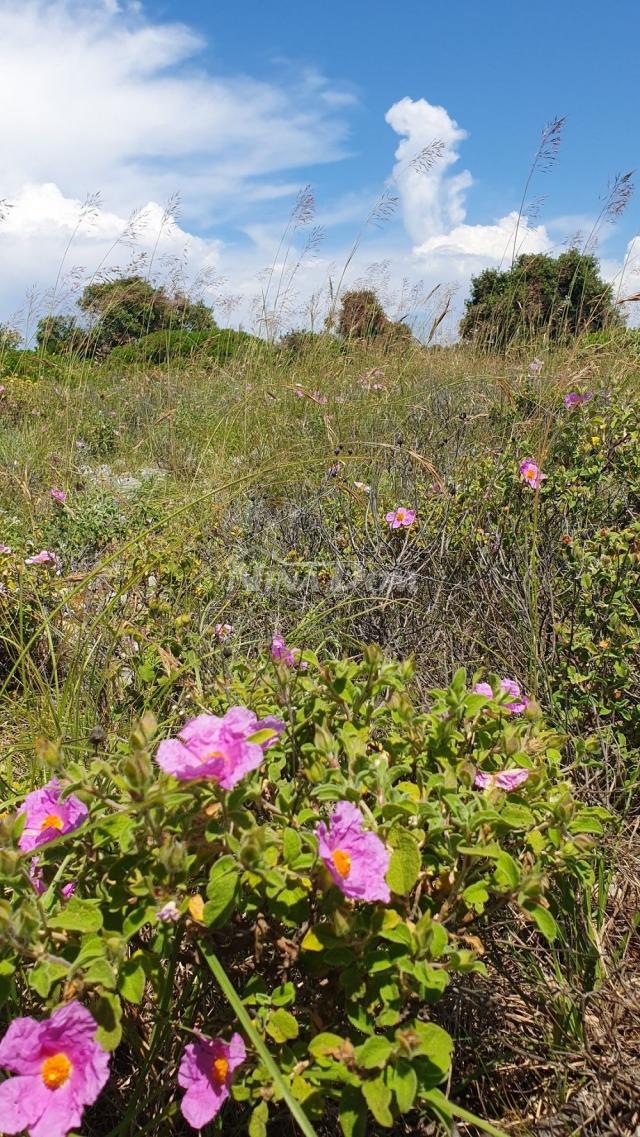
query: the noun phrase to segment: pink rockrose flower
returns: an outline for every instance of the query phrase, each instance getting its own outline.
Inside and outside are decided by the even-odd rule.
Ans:
[[[515,789],[526,781],[532,772],[528,769],[522,768],[515,768],[495,773],[489,773],[478,771],[475,776],[474,784],[476,788],[485,789],[496,787],[507,792],[511,791]]]
[[[244,1041],[238,1033],[233,1033],[229,1044],[217,1038],[210,1040],[198,1035],[197,1041],[186,1046],[178,1072],[178,1084],[186,1090],[180,1106],[182,1114],[190,1126],[199,1131],[216,1116],[229,1095],[229,1088],[233,1080],[234,1071],[245,1061],[246,1053]]]
[[[415,520],[416,514],[415,510],[403,507],[399,507],[394,511],[387,512],[385,519],[389,527],[394,530],[402,527],[407,528],[411,526]]]
[[[71,898],[75,894],[77,887],[76,882],[72,881],[63,886],[60,890],[60,896],[65,902]]]
[[[354,481],[354,487],[358,489],[362,492],[368,495],[371,491],[371,487],[367,484],[360,481]]]
[[[520,474],[526,483],[536,490],[540,488],[542,482],[546,477],[537,464],[531,459],[525,459],[520,463],[519,468]]]
[[[511,701],[504,704],[513,714],[520,714],[527,709],[528,703],[528,698],[522,694],[519,684],[514,680],[507,678],[503,678],[500,683],[501,690],[511,697]]]
[[[85,804],[74,795],[62,798],[62,792],[57,778],[53,778],[43,787],[28,794],[18,814],[26,814],[26,823],[18,843],[19,848],[23,850],[31,850],[47,843],[62,835],[73,831],[85,822],[88,816],[88,810]]]
[[[391,856],[385,845],[375,833],[362,830],[364,819],[360,811],[351,803],[343,801],[337,804],[331,816],[329,828],[323,821],[319,824],[316,831],[319,854],[335,883],[347,897],[373,902],[380,901],[387,903],[390,899],[390,890],[385,878]]]
[[[577,406],[581,406],[590,401],[593,397],[593,391],[588,391],[581,394],[575,391],[567,393],[564,397],[564,404],[567,409],[571,409]]]
[[[67,496],[64,490],[56,488],[51,488],[49,492],[52,499],[58,504],[63,505],[66,501]]]
[[[214,627],[214,633],[216,637],[220,642],[224,642],[232,636],[234,632],[234,628],[232,624],[228,623],[216,623]]]
[[[494,698],[493,690],[490,684],[486,682],[478,682],[473,689],[473,693],[484,696],[490,699]]]
[[[246,775],[258,767],[263,759],[265,750],[276,741],[277,737],[284,729],[284,723],[271,715],[259,721],[255,713],[243,707],[231,707],[222,717],[210,714],[202,714],[191,720],[180,731],[177,738],[161,742],[155,759],[163,770],[180,780],[209,779],[216,781],[225,789],[231,789]],[[252,742],[251,737],[264,730],[271,731],[269,738],[260,742]]]
[[[57,555],[47,550],[42,550],[42,551],[29,557],[25,558],[25,564],[30,565],[49,564],[59,568],[60,562]]]
[[[48,1019],[39,1021],[30,1017],[17,1018],[12,1022],[0,1043],[0,1065],[18,1076],[5,1080],[0,1086],[0,1123],[4,1134],[28,1133],[30,1137],[64,1137],[81,1126],[84,1109],[95,1101],[109,1078],[109,1055],[96,1040],[97,1025],[89,1011],[75,1000],[54,1011]]]
[[[0,554],[6,555],[10,555],[12,552],[12,548],[6,545],[0,545]]]
[[[277,663],[280,663],[288,667],[292,667],[299,666],[301,670],[307,670],[308,664],[300,659],[301,651],[299,648],[288,648],[284,639],[280,634],[273,634],[270,651],[272,660]]]

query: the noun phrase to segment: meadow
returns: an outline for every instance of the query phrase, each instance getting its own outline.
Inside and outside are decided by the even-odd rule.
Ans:
[[[639,900],[640,660],[640,351],[633,335],[617,332],[490,353],[465,344],[428,348],[413,339],[341,341],[330,334],[240,345],[215,362],[198,349],[151,364],[115,353],[103,359],[0,352],[0,827],[0,1065],[11,1074],[0,1086],[0,1131],[104,1137],[206,1133],[406,1134],[625,1135],[638,1132],[640,1063]],[[20,1014],[51,1024],[16,1038],[10,1025]],[[9,1087],[27,1077],[39,1083],[31,1098]],[[41,1121],[43,1092],[60,1110]]]

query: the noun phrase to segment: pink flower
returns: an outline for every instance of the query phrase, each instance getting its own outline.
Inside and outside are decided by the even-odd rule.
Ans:
[[[26,823],[18,843],[20,849],[25,850],[33,849],[49,842],[62,835],[74,830],[86,821],[89,812],[85,804],[72,794],[63,800],[58,780],[54,778],[43,787],[28,794],[18,814],[26,814]]]
[[[65,491],[55,488],[51,488],[49,492],[52,499],[57,503],[63,505],[66,501],[66,495]]]
[[[528,705],[528,698],[521,693],[521,689],[518,683],[514,680],[507,678],[503,678],[500,683],[501,690],[513,698],[511,702],[506,702],[505,705],[513,714],[519,714],[526,710]]]
[[[18,1076],[4,1081],[0,1086],[0,1122],[4,1134],[18,1134],[26,1130],[31,1137],[66,1137],[70,1130],[80,1127],[85,1106],[94,1103],[109,1077],[109,1054],[95,1041],[96,1023],[88,1010],[75,1001],[57,1009],[48,1019],[40,1021],[27,1017],[14,1019],[0,1043],[0,1065]]]
[[[582,394],[574,391],[566,394],[563,401],[566,408],[569,409],[585,404],[593,398],[593,391],[588,391]]]
[[[511,791],[515,789],[526,781],[531,773],[530,769],[520,768],[516,768],[491,774],[480,771],[476,773],[474,784],[476,788],[485,789],[496,787],[507,792]]]
[[[43,895],[47,890],[47,886],[44,880],[39,858],[34,856],[31,860],[29,870],[29,877],[35,891],[38,895]],[[66,902],[76,891],[76,882],[70,882],[59,889],[59,893],[61,900]]]
[[[231,789],[247,774],[258,767],[263,759],[264,751],[275,742],[278,734],[284,730],[284,722],[271,716],[258,720],[256,714],[246,708],[238,706],[229,709],[223,717],[209,714],[202,714],[189,721],[179,733],[178,738],[160,742],[156,760],[163,770],[181,780],[212,779],[226,789]],[[271,731],[270,737],[260,742],[252,742],[250,737],[264,730]]]
[[[531,459],[526,459],[521,462],[519,466],[519,471],[526,483],[536,490],[540,488],[542,480],[546,479],[546,475],[542,472],[537,464]]]
[[[178,1084],[187,1091],[181,1103],[181,1111],[188,1124],[195,1129],[201,1129],[215,1117],[228,1097],[235,1069],[245,1061],[246,1051],[244,1041],[238,1033],[234,1033],[228,1044],[219,1039],[208,1040],[199,1035],[197,1041],[186,1046],[178,1072]]]
[[[533,378],[540,374],[543,367],[543,361],[535,357],[530,363],[528,369],[529,378]]]
[[[386,514],[386,521],[391,529],[397,529],[401,527],[408,528],[414,523],[416,515],[415,510],[404,508],[406,507],[398,507],[395,511],[391,511]]]
[[[31,556],[25,559],[25,564],[29,565],[34,564],[50,564],[56,567],[59,567],[60,561],[56,554],[52,553],[47,550],[43,550],[39,553]]]
[[[349,802],[343,801],[337,804],[331,816],[329,829],[323,821],[318,826],[316,831],[319,854],[335,883],[347,897],[369,901],[381,901],[387,903],[390,899],[390,890],[385,878],[389,865],[390,855],[385,845],[376,834],[362,830],[364,819],[360,811]]]
[[[490,684],[486,682],[478,682],[473,689],[473,693],[485,696],[490,699],[494,698],[493,690]]]
[[[233,625],[228,623],[216,623],[214,627],[214,633],[216,637],[220,642],[224,642],[232,636],[234,631]]]
[[[12,549],[9,546],[5,545],[0,545],[0,554],[6,555],[10,555],[12,553]]]
[[[288,667],[299,666],[301,670],[306,670],[308,666],[306,662],[300,660],[301,652],[299,648],[288,648],[283,637],[279,634],[274,634],[272,638],[271,649],[271,657],[274,662],[283,664]]]
[[[367,484],[360,481],[354,481],[354,487],[358,489],[362,492],[366,494],[370,494],[372,488]]]
[[[63,886],[60,891],[60,895],[63,900],[66,901],[72,897],[75,894],[77,886],[75,882],[72,881]]]

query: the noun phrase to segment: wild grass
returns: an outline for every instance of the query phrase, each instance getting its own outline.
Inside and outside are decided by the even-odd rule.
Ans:
[[[638,360],[623,341],[544,351],[541,375],[529,376],[530,351],[493,357],[460,345],[438,350],[409,341],[383,353],[360,342],[341,350],[323,336],[298,354],[264,342],[219,367],[197,357],[146,369],[85,361],[53,366],[43,356],[29,375],[7,375],[0,413],[0,538],[15,554],[3,560],[0,709],[4,809],[40,780],[47,739],[81,755],[95,727],[123,735],[144,708],[151,708],[164,726],[175,725],[198,694],[235,659],[254,660],[277,629],[302,648],[358,655],[364,642],[377,641],[390,655],[415,656],[418,691],[447,682],[458,665],[517,676],[562,734],[565,760],[586,800],[613,811],[608,840],[601,847],[596,886],[558,900],[560,935],[553,949],[542,952],[528,928],[498,922],[488,929],[483,947],[490,971],[485,990],[461,983],[448,994],[442,1013],[460,1046],[455,1075],[457,1098],[516,1133],[632,1133],[638,1115],[620,1068],[614,1071],[599,1022],[611,1020],[624,1062],[636,1062],[639,993],[634,975],[638,788],[637,676],[638,644]],[[383,514],[401,503],[418,509],[418,535],[390,537]],[[521,485],[517,462],[530,455],[547,471],[547,488],[539,496]],[[587,409],[567,415],[561,398],[577,386],[597,393]],[[61,557],[60,575],[22,562],[44,547]],[[233,623],[233,638],[223,647],[212,632],[216,622]],[[589,546],[602,529],[622,545]],[[51,486],[67,492],[63,507],[51,501]],[[587,604],[590,579],[601,582]]]

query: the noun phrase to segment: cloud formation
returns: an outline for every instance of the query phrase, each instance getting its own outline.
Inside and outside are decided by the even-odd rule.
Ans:
[[[184,23],[155,20],[134,0],[3,0],[0,9],[0,149],[7,158],[0,183],[0,321],[21,310],[17,325],[33,327],[37,314],[70,304],[85,280],[115,268],[199,278],[204,298],[215,304],[221,321],[252,323],[252,300],[264,286],[264,267],[273,265],[283,320],[301,324],[305,301],[339,278],[352,249],[343,233],[351,225],[354,237],[373,205],[370,187],[352,186],[336,199],[322,201],[316,221],[288,230],[296,252],[280,248],[280,239],[300,186],[313,179],[318,164],[336,162],[347,156],[354,95],[344,83],[330,82],[315,69],[283,68],[273,82],[215,72],[215,64],[205,64],[203,39]],[[468,216],[467,198],[474,178],[459,162],[467,134],[444,107],[405,97],[390,106],[385,120],[398,137],[388,188],[399,196],[402,224],[368,228],[351,262],[345,285],[367,276],[367,264],[386,293],[405,293],[421,280],[427,293],[437,282],[460,289],[449,326],[454,326],[470,276],[483,268],[510,262],[517,228],[516,252],[543,252],[557,247],[572,219],[535,225],[513,212],[477,225]],[[639,291],[638,247],[631,241],[624,292]],[[232,316],[220,310],[221,280],[239,301]],[[312,225],[322,224],[327,239],[303,252]],[[178,189],[181,211],[164,205]],[[605,268],[613,278],[622,266],[607,261]],[[298,265],[295,286],[288,280],[292,265]],[[2,198],[13,204],[2,221]],[[424,151],[438,151],[433,162],[424,161]],[[85,192],[100,188],[100,199]]]

